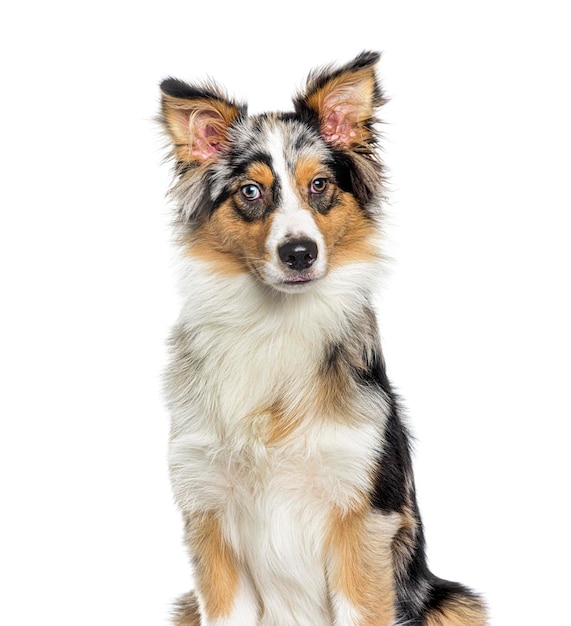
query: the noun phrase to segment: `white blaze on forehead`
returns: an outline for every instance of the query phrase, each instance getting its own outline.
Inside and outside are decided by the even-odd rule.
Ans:
[[[302,207],[301,200],[295,188],[295,179],[286,162],[284,140],[281,128],[273,128],[268,135],[268,146],[275,175],[279,182],[281,193],[280,205],[275,212],[271,229],[268,239],[268,246],[270,254],[277,260],[277,248],[287,240],[300,239],[309,239],[317,243],[319,252],[319,262],[324,264],[324,242],[323,237],[310,211]]]

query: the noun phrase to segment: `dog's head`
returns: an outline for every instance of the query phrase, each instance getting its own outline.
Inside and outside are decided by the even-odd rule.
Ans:
[[[209,262],[216,271],[231,273],[248,273],[279,291],[294,292],[305,290],[335,267],[343,263],[373,261],[377,255],[375,240],[377,213],[382,191],[382,169],[376,149],[375,111],[384,101],[374,70],[380,55],[366,51],[341,68],[330,67],[310,74],[305,91],[294,98],[294,112],[248,116],[245,106],[230,99],[215,85],[195,86],[170,78],[162,82],[162,121],[172,142],[177,178],[173,190],[178,202],[184,242],[191,254]]]

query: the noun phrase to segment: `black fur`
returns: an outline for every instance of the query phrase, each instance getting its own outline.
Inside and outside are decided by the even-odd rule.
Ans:
[[[201,164],[178,162],[176,171],[179,177],[177,192],[190,208],[180,216],[191,229],[209,218],[219,206],[230,198],[236,219],[251,221],[265,218],[280,202],[279,182],[264,191],[266,196],[249,203],[239,195],[239,186],[245,182],[244,174],[252,163],[263,163],[273,170],[272,158],[267,152],[272,144],[264,144],[276,127],[287,131],[282,134],[288,138],[284,151],[286,166],[293,172],[300,154],[307,150],[319,155],[328,177],[339,188],[330,193],[317,194],[309,202],[313,210],[325,215],[335,206],[336,194],[351,193],[370,220],[376,218],[383,191],[384,171],[378,153],[375,110],[386,101],[377,79],[367,76],[367,81],[374,80],[371,109],[358,116],[359,139],[339,142],[326,132],[327,105],[324,113],[312,108],[321,106],[315,96],[331,81],[348,73],[359,72],[375,65],[381,56],[374,52],[363,52],[345,66],[323,69],[310,75],[305,92],[294,99],[294,111],[280,114],[269,113],[247,118],[245,106],[236,104],[214,86],[194,86],[172,78],[164,80],[160,87],[166,96],[188,101],[215,100],[234,108],[237,116],[229,115],[227,133],[214,162],[205,159]],[[411,438],[404,420],[400,401],[388,378],[377,330],[377,321],[371,307],[364,306],[361,317],[348,335],[329,345],[322,357],[321,373],[332,390],[329,400],[341,414],[352,407],[351,402],[362,399],[369,413],[371,406],[377,406],[379,418],[379,447],[368,500],[369,510],[399,520],[392,543],[396,622],[409,626],[426,626],[428,619],[432,625],[442,617],[447,626],[458,623],[454,615],[469,616],[457,618],[463,623],[483,625],[485,620],[482,601],[475,594],[460,584],[441,579],[432,574],[427,564],[424,531],[417,503],[412,464]],[[190,595],[178,609],[183,616],[198,611]],[[371,82],[366,83],[368,95]],[[347,80],[350,86],[354,77]]]
[[[384,432],[384,444],[378,460],[378,466],[373,489],[370,495],[370,505],[384,513],[396,512],[403,513],[407,507],[415,522],[413,542],[404,566],[396,569],[397,617],[409,626],[423,626],[426,616],[430,613],[434,615],[446,604],[454,601],[469,605],[470,601],[479,602],[478,596],[461,584],[441,579],[430,572],[427,564],[424,531],[417,503],[412,466],[410,436],[400,414],[399,401],[390,384],[381,351],[374,351],[367,370],[355,370],[355,375],[360,384],[379,386],[386,395],[390,408]],[[397,535],[395,542],[403,541],[404,537]]]

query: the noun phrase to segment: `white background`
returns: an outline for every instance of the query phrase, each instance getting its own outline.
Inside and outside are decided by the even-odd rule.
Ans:
[[[171,600],[190,586],[190,572],[181,540],[181,524],[171,498],[166,469],[168,418],[162,404],[160,376],[165,360],[164,340],[177,312],[165,195],[170,175],[155,123],[159,81],[168,74],[192,81],[211,75],[256,111],[289,108],[290,94],[302,85],[309,68],[333,61],[346,62],[363,49],[383,50],[380,72],[391,102],[384,108],[385,158],[391,172],[391,203],[388,207],[387,246],[395,260],[381,299],[381,328],[390,375],[404,398],[416,437],[416,474],[433,570],[442,576],[460,580],[486,593],[496,626],[569,624],[569,378],[570,330],[570,61],[569,28],[563,2],[442,1],[233,3],[231,10],[219,2],[53,2],[6,3],[0,18],[1,87],[0,252],[1,291],[0,504],[0,623],[7,626],[39,624],[133,626],[164,625]]]

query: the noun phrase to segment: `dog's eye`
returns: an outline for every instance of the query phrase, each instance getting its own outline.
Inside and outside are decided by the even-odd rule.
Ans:
[[[316,194],[320,194],[324,192],[328,187],[328,178],[318,177],[313,179],[310,185],[310,189],[311,193]]]
[[[240,192],[243,198],[249,201],[254,201],[260,198],[262,194],[260,189],[257,185],[253,184],[246,184],[240,188]]]

